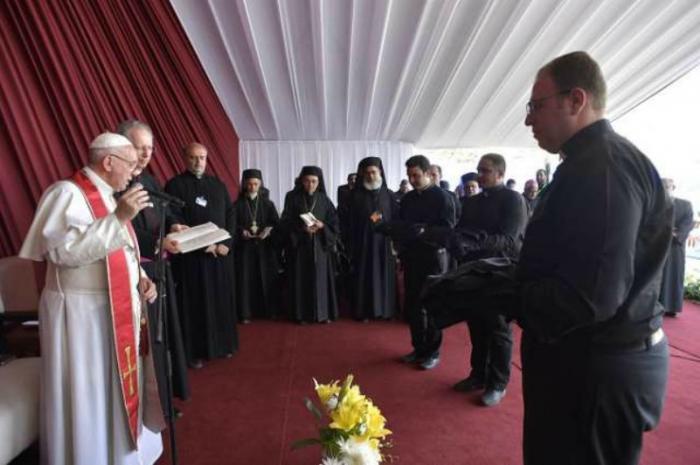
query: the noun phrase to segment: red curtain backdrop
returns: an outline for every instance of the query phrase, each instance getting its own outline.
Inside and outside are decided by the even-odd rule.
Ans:
[[[192,141],[202,142],[209,150],[209,171],[224,180],[234,197],[238,190],[238,138],[168,0],[3,0],[0,6],[0,257],[17,254],[42,192],[50,183],[68,176],[86,162],[89,142],[99,133],[113,129],[123,119],[136,117],[150,124],[154,131],[156,149],[150,169],[161,182],[184,170],[180,148]]]

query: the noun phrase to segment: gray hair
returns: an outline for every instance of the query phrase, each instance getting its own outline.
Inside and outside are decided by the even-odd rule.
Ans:
[[[149,125],[137,119],[129,119],[123,121],[117,126],[116,131],[119,134],[129,138],[129,133],[132,129],[137,128],[145,130],[153,137],[153,132]]]

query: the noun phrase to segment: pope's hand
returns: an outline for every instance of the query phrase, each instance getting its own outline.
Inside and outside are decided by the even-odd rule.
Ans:
[[[139,285],[138,287],[140,295],[150,303],[152,303],[156,300],[157,296],[157,289],[154,282],[149,279],[149,278],[144,276],[140,278]]]
[[[217,255],[217,245],[215,244],[211,244],[213,245],[209,245],[205,250],[205,253],[212,254],[215,258]]]
[[[119,199],[115,210],[115,214],[119,221],[124,224],[132,219],[142,210],[147,207],[152,207],[148,194],[140,184],[136,184],[125,192]]]
[[[216,253],[221,256],[225,256],[228,255],[229,251],[229,249],[226,245],[220,244],[217,245]]]

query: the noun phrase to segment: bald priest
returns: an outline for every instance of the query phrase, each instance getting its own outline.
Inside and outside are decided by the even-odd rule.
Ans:
[[[41,423],[40,438],[42,463],[55,465],[134,464],[153,464],[162,452],[161,432],[163,422],[151,357],[148,348],[144,301],[156,299],[156,288],[140,269],[138,246],[129,221],[141,210],[150,205],[148,195],[139,184],[129,189],[116,202],[113,194],[126,188],[137,165],[137,154],[129,140],[117,134],[102,133],[90,145],[88,165],[68,179],[53,184],[44,193],[20,253],[20,257],[48,263],[45,287],[41,297],[39,312],[42,353],[41,384]]]

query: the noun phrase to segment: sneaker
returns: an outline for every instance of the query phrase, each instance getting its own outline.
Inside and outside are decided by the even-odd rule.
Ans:
[[[481,400],[484,405],[488,407],[494,406],[500,403],[506,393],[505,389],[500,390],[498,389],[488,389],[482,396]]]
[[[453,390],[460,392],[472,392],[478,390],[482,390],[484,387],[484,382],[476,378],[470,376],[460,381],[453,385]]]
[[[420,368],[424,370],[429,370],[435,368],[439,363],[440,359],[438,355],[433,355],[423,359],[419,364]]]
[[[415,363],[417,362],[419,358],[416,352],[417,351],[412,351],[412,352],[401,357],[400,360],[405,363]]]

